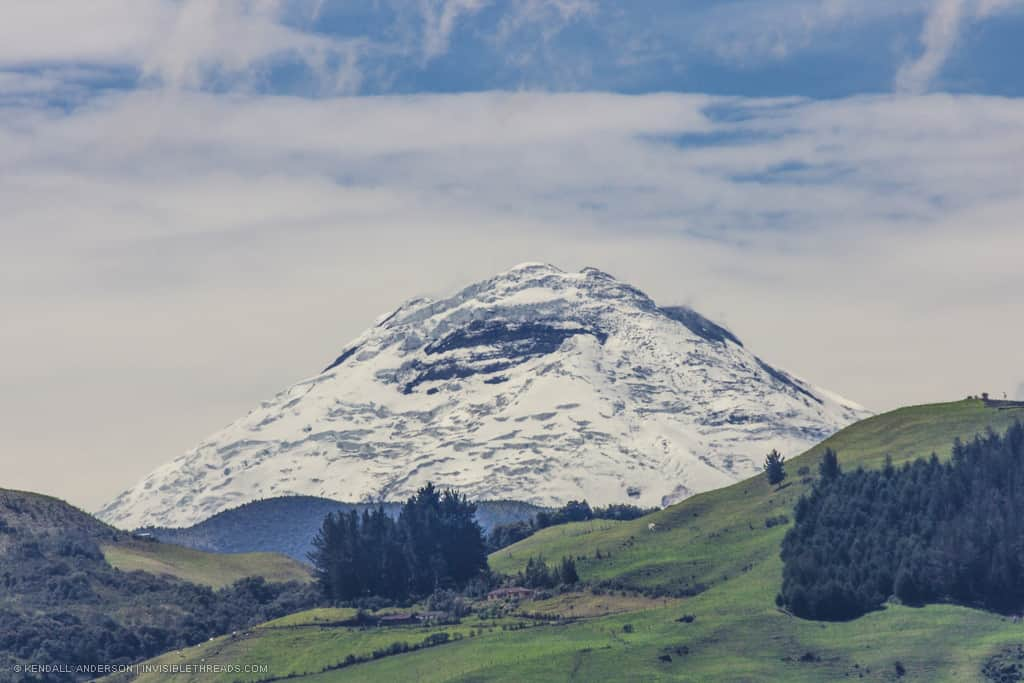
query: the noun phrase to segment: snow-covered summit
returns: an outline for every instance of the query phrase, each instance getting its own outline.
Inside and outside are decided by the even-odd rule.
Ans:
[[[643,292],[593,267],[573,274],[544,263],[524,263],[439,301],[421,298],[407,301],[345,347],[319,375],[295,384],[117,497],[98,513],[103,520],[122,527],[191,525],[220,511],[254,499],[291,494],[315,495],[346,501],[402,499],[427,481],[457,487],[476,499],[515,499],[550,505],[581,497],[595,504],[630,502],[642,505],[664,505],[755,473],[768,449],[793,454],[867,414],[862,407],[806,383],[757,359],[730,331],[687,307],[660,307]]]

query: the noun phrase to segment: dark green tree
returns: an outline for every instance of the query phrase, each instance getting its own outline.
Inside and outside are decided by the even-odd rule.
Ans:
[[[1019,613],[1024,606],[1024,489],[1024,425],[1017,423],[1000,436],[991,432],[954,445],[952,459],[944,462],[935,455],[896,467],[890,460],[882,469],[840,473],[834,452],[827,452],[821,468],[824,485],[816,486],[796,503],[795,523],[788,531],[782,544],[783,580],[779,601],[798,616],[816,619],[849,619],[878,608],[892,595],[911,605],[940,601],[983,607],[1004,613]]]
[[[563,557],[562,560],[559,572],[560,578],[560,582],[565,585],[573,585],[579,582],[579,577],[574,560],[570,557]]]
[[[521,520],[502,525],[498,525],[492,528],[487,540],[488,551],[493,552],[517,542],[530,536],[534,533],[534,528],[529,522]]]
[[[529,557],[528,561],[524,572],[521,572],[518,577],[518,582],[525,587],[534,588],[550,588],[555,586],[559,582],[557,567],[553,572],[541,557]]]
[[[763,468],[766,473],[769,483],[773,485],[780,483],[786,478],[786,474],[784,466],[785,459],[777,450],[773,449],[766,457],[763,466]]]
[[[377,596],[400,599],[431,594],[437,589],[460,588],[487,568],[486,549],[481,529],[475,519],[476,506],[453,490],[440,492],[428,483],[404,504],[397,520],[391,519],[382,506],[359,514],[354,508],[348,514],[328,514],[315,538],[309,558],[313,565],[316,581],[324,597],[331,603],[349,601],[360,597]]]
[[[819,464],[819,473],[822,479],[829,481],[833,480],[839,477],[841,473],[841,469],[838,460],[837,452],[830,448],[826,448]]]

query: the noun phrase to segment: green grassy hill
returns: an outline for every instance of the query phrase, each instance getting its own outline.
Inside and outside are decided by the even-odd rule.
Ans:
[[[581,578],[585,580],[613,580],[633,589],[656,589],[674,592],[695,590],[697,584],[711,585],[742,570],[753,562],[776,555],[784,529],[766,533],[765,519],[789,514],[798,498],[811,483],[797,473],[805,466],[814,476],[822,453],[828,446],[837,451],[843,468],[880,467],[888,454],[896,464],[935,453],[948,459],[954,438],[968,439],[990,428],[1000,432],[1019,419],[1024,419],[1024,405],[966,401],[903,408],[858,422],[785,463],[789,476],[781,489],[770,487],[762,475],[722,489],[701,494],[656,513],[628,522],[590,521],[552,527],[490,556],[492,568],[508,574],[521,570],[529,557],[540,555],[551,561],[566,555],[576,557]],[[652,521],[658,527],[653,533],[646,528]],[[686,548],[685,554],[666,550]],[[596,559],[599,550],[603,559]]]
[[[271,582],[296,581],[306,582],[311,580],[311,573],[305,566],[286,556],[275,553],[254,553],[222,554],[199,551],[171,544],[136,540],[117,544],[102,544],[101,549],[106,561],[114,567],[123,571],[140,570],[155,574],[172,576],[187,581],[217,588],[228,585],[242,578],[253,576],[260,576]]]
[[[261,680],[294,674],[304,681],[823,681],[838,680],[981,681],[984,663],[1003,652],[1002,666],[1016,666],[1018,646],[1024,642],[1024,626],[990,613],[947,604],[913,608],[895,605],[847,623],[823,623],[797,619],[775,608],[774,599],[782,578],[778,547],[789,524],[778,523],[813,480],[797,473],[804,466],[814,473],[821,448],[837,448],[843,468],[879,465],[889,452],[896,462],[936,452],[947,457],[953,437],[968,438],[990,427],[997,430],[1024,416],[1024,407],[965,401],[956,403],[902,409],[853,425],[810,451],[787,462],[789,477],[781,488],[768,485],[763,476],[698,496],[638,520],[618,523],[599,521],[552,527],[491,556],[492,567],[505,572],[517,572],[531,555],[556,560],[565,555],[576,557],[580,577],[598,588],[597,595],[564,596],[522,606],[528,614],[558,612],[567,618],[557,624],[530,620],[528,629],[470,628],[462,640],[318,674],[300,675],[351,653],[364,653],[370,645],[361,638],[395,641],[404,636],[393,629],[358,630],[318,626],[307,635],[284,641],[281,634],[253,630],[238,649],[204,650],[206,662],[235,663],[257,655],[271,667],[268,674],[234,676],[240,680]],[[178,662],[198,661],[198,652],[175,653]],[[605,599],[604,609],[576,608]]]

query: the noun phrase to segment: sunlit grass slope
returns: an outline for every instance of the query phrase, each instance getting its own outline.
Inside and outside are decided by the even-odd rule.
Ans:
[[[782,488],[769,486],[763,475],[721,489],[701,494],[651,515],[627,522],[594,521],[551,527],[519,543],[494,553],[490,558],[492,568],[511,574],[523,568],[529,557],[540,555],[553,562],[565,555],[575,557],[583,580],[613,580],[627,587],[691,592],[742,572],[755,562],[777,554],[784,527],[766,528],[766,520],[790,513],[796,501],[812,480],[797,473],[804,467],[815,477],[821,452],[829,446],[837,451],[843,468],[880,467],[888,453],[896,464],[935,453],[947,459],[954,438],[968,439],[990,428],[1000,431],[1024,416],[1024,406],[990,407],[978,399],[904,408],[858,422],[785,464],[789,476]],[[647,530],[652,521],[657,529]]]
[[[376,650],[386,648],[397,641],[412,645],[423,642],[428,636],[445,633],[453,640],[457,638],[470,639],[492,637],[511,625],[527,624],[529,620],[516,618],[484,619],[470,616],[457,625],[412,625],[383,628],[366,628],[341,626],[332,618],[340,616],[354,617],[354,612],[316,609],[303,612],[253,628],[224,636],[199,645],[167,653],[146,662],[151,666],[179,666],[209,664],[235,665],[239,664],[267,668],[267,673],[193,671],[177,675],[157,671],[143,672],[133,678],[126,674],[107,677],[111,681],[200,681],[204,683],[273,680],[289,677],[302,679],[342,662],[350,655],[367,658]],[[428,648],[437,651],[449,645]],[[324,617],[331,617],[330,624],[323,621]]]
[[[228,585],[239,579],[252,576],[260,576],[271,582],[296,581],[308,581],[312,579],[308,569],[301,564],[283,555],[275,553],[218,554],[199,551],[172,544],[154,542],[138,541],[125,544],[106,544],[101,546],[105,558],[111,565],[124,571],[141,570],[155,574],[170,575],[190,582],[217,587]]]

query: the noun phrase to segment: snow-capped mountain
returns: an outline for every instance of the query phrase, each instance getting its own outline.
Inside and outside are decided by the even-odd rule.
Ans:
[[[123,528],[190,525],[223,510],[256,499],[297,493],[347,501],[402,499],[428,481],[457,488],[475,499],[516,499],[549,506],[584,497],[593,504],[629,502],[644,506],[665,505],[756,473],[767,450],[793,455],[868,413],[858,405],[806,383],[759,360],[730,332],[686,307],[659,307],[645,293],[594,268],[571,274],[545,264],[524,264],[438,301],[420,298],[408,301],[348,345],[320,374],[295,384],[117,497],[99,512],[99,518]]]

